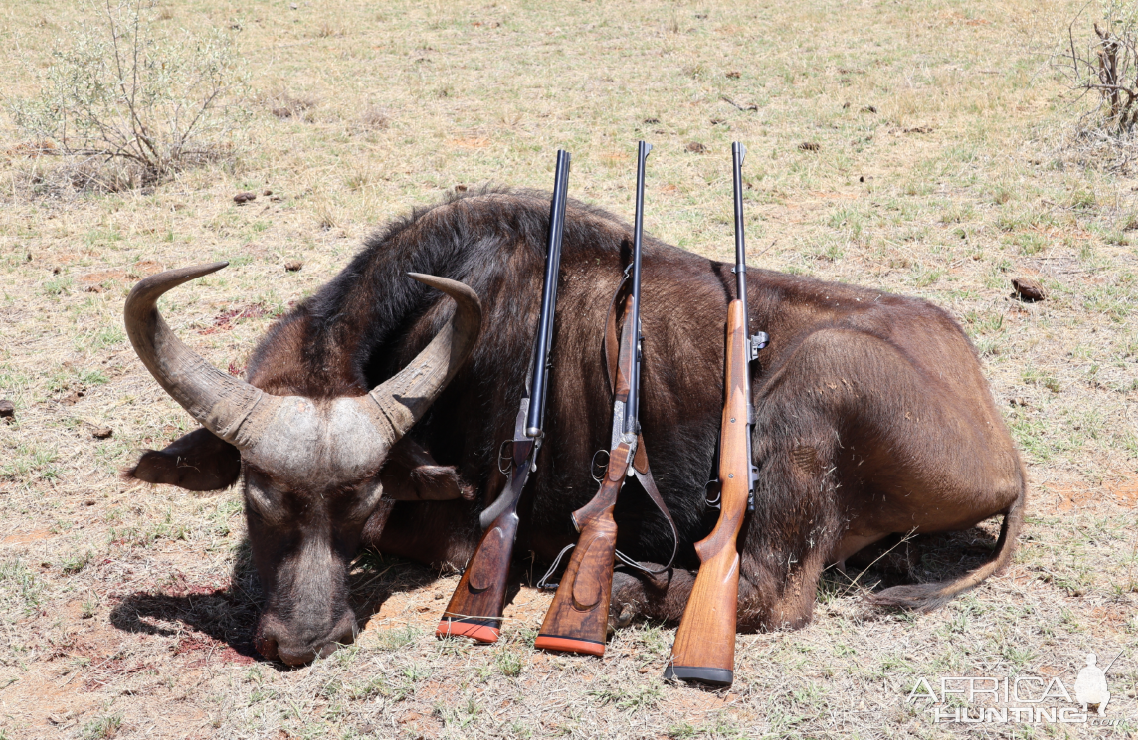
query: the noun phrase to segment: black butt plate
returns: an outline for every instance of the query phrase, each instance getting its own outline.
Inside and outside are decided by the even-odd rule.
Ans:
[[[686,681],[697,682],[715,686],[728,686],[732,684],[733,678],[733,671],[724,669],[677,666],[672,665],[667,668],[664,675],[664,679],[680,679]]]

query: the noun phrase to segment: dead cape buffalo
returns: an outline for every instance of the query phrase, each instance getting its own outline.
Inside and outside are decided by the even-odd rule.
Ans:
[[[477,514],[504,482],[496,464],[498,445],[512,433],[540,301],[549,196],[521,191],[485,191],[416,212],[373,238],[342,273],[275,323],[250,362],[247,383],[216,370],[175,338],[154,307],[162,292],[221,265],[158,274],[137,284],[124,309],[129,336],[142,360],[168,393],[204,426],[159,452],[147,451],[128,475],[194,490],[223,489],[243,477],[249,537],[266,598],[255,641],[263,656],[301,665],[353,638],[357,621],[347,601],[349,564],[360,546],[434,563],[465,564],[478,538]],[[930,610],[1008,564],[1022,520],[1025,485],[1021,461],[992,400],[970,341],[946,312],[924,301],[841,284],[756,270],[748,272],[751,324],[771,334],[756,367],[754,457],[762,473],[743,533],[738,625],[743,631],[801,625],[809,621],[821,570],[894,533],[960,530],[1003,512],[1003,527],[993,560],[953,582],[897,586],[875,594],[876,603]],[[698,566],[691,543],[706,535],[718,515],[704,501],[721,414],[725,307],[733,295],[732,268],[646,238],[643,271],[643,430],[655,475],[680,531],[679,565],[667,578],[617,572],[612,621],[624,624],[635,615],[678,621]],[[596,493],[589,460],[608,442],[611,402],[600,351],[609,302],[630,255],[630,226],[600,210],[571,201],[566,218],[545,443],[521,505],[517,552],[548,562],[576,536],[568,515]],[[640,490],[626,490],[616,512],[621,550],[646,562],[666,560],[672,546],[667,524]]]

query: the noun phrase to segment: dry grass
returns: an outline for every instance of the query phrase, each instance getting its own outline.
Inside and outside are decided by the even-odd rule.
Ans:
[[[64,186],[40,193],[21,184],[52,162],[32,156],[3,121],[0,147],[0,397],[14,400],[18,423],[0,426],[0,720],[4,737],[752,737],[1042,736],[1076,731],[1067,726],[935,726],[903,700],[919,676],[1032,674],[1072,678],[1086,652],[1125,653],[1112,671],[1110,716],[1130,723],[1100,732],[1119,737],[1138,732],[1134,694],[1138,673],[1138,410],[1137,182],[1121,168],[1097,168],[1057,148],[1075,117],[1046,58],[1078,4],[948,2],[850,4],[821,0],[779,8],[727,2],[517,5],[511,3],[241,4],[215,1],[162,5],[162,23],[234,27],[260,101],[237,167],[193,169],[152,190],[100,194]],[[1010,572],[932,615],[882,614],[862,605],[859,589],[891,574],[875,568],[853,588],[835,575],[820,591],[814,624],[798,632],[740,636],[736,683],[729,692],[711,693],[660,682],[672,630],[644,624],[617,633],[603,662],[537,654],[530,645],[547,597],[523,586],[502,643],[489,649],[434,640],[430,630],[456,578],[370,556],[359,563],[357,597],[368,626],[357,645],[302,671],[259,662],[249,646],[258,588],[244,561],[242,513],[236,492],[203,497],[124,483],[115,476],[139,447],[160,446],[192,425],[138,364],[121,328],[121,302],[134,279],[162,268],[228,258],[231,269],[179,289],[163,306],[176,330],[220,367],[241,370],[255,341],[280,311],[336,274],[372,228],[457,186],[491,182],[549,189],[555,147],[574,152],[573,195],[628,216],[632,208],[632,146],[642,136],[657,146],[649,163],[648,229],[687,249],[725,260],[731,255],[729,141],[747,142],[748,233],[757,265],[921,295],[951,310],[973,338],[1031,472],[1032,495],[1022,547]],[[11,93],[29,93],[25,63],[42,64],[57,33],[79,18],[70,3],[0,9],[0,34],[21,50],[0,60]],[[958,571],[985,558],[995,530],[992,524],[933,543],[915,567],[920,579]],[[1051,297],[1031,306],[1010,298],[1012,276],[1039,277]],[[234,192],[275,193],[237,207]]]

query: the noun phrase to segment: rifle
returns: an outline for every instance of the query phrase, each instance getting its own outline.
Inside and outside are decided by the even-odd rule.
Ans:
[[[566,205],[567,184],[570,167],[570,153],[558,149],[553,194],[551,202],[547,250],[541,307],[531,364],[516,419],[510,459],[511,469],[501,492],[495,501],[480,514],[479,520],[484,532],[442,617],[436,631],[436,637],[465,636],[482,643],[495,643],[499,636],[509,568],[518,525],[517,505],[530,473],[536,469],[535,459],[543,441],[543,428],[558,278]],[[501,451],[510,440],[506,440],[499,449],[499,468],[501,473]]]
[[[753,491],[758,472],[752,461],[751,436],[753,413],[750,398],[750,364],[768,341],[766,332],[749,335],[748,321],[741,169],[746,147],[735,141],[732,145],[733,169],[737,298],[728,304],[726,328],[725,394],[721,426],[719,451],[720,517],[711,534],[694,545],[701,564],[676,634],[670,663],[664,677],[724,686],[732,684],[733,674],[739,567],[737,540],[745,514],[754,510]]]
[[[617,498],[629,475],[639,478],[671,524],[671,520],[647,469],[647,462],[641,442],[638,407],[640,374],[640,293],[645,163],[652,146],[641,140],[638,150],[636,205],[631,285],[620,342],[614,386],[614,407],[612,437],[608,466],[598,492],[590,502],[572,513],[571,520],[581,535],[535,642],[537,648],[602,656],[604,652],[613,576],[617,528],[612,514]],[[640,565],[622,557],[622,561]]]

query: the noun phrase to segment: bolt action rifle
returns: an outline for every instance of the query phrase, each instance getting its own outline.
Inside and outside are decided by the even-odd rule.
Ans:
[[[652,147],[641,140],[638,151],[636,210],[630,292],[625,300],[624,320],[615,367],[609,371],[615,397],[611,443],[606,474],[601,478],[599,491],[589,503],[572,513],[571,520],[581,535],[535,642],[535,647],[555,651],[581,653],[599,656],[604,654],[615,559],[650,573],[660,573],[670,569],[671,561],[662,569],[650,570],[616,550],[617,527],[612,513],[619,494],[629,477],[637,478],[668,521],[675,541],[676,529],[652,478],[640,432],[639,405],[641,349],[640,294],[645,162]],[[614,313],[610,312],[606,338],[615,335]],[[613,302],[615,310],[625,282]],[[546,578],[556,569],[560,554]]]
[[[758,472],[752,461],[751,438],[753,419],[750,391],[750,364],[769,340],[765,332],[749,335],[748,320],[741,170],[746,148],[735,141],[732,145],[733,169],[737,298],[728,304],[726,328],[725,393],[720,435],[719,454],[720,517],[710,535],[694,545],[701,564],[677,631],[670,664],[664,676],[716,685],[731,685],[733,678],[739,563],[737,539],[746,513],[754,510],[753,491]]]
[[[496,501],[479,515],[484,532],[455,592],[437,627],[436,637],[465,636],[483,643],[495,643],[499,636],[509,568],[518,525],[517,505],[530,473],[536,469],[535,459],[543,441],[543,427],[559,269],[566,205],[567,184],[570,166],[570,153],[560,149],[557,153],[554,191],[551,203],[545,268],[541,307],[532,360],[516,419],[510,459],[511,468],[503,488]],[[502,460],[501,452],[508,440],[499,449],[499,466]]]

